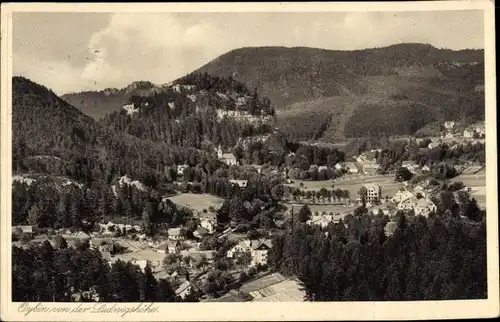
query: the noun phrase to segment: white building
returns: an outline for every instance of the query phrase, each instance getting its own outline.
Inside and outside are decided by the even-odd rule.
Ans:
[[[425,198],[417,199],[416,197],[412,197],[402,201],[398,205],[398,210],[413,210],[415,213],[415,215],[420,215],[426,217],[432,212],[435,212],[437,209],[436,205],[428,198],[424,197]]]
[[[272,243],[270,239],[264,239],[260,240],[245,240],[241,241],[227,252],[227,258],[234,258],[238,253],[249,252],[251,256],[251,261],[250,266],[265,265],[267,264],[268,256],[268,252],[272,247]]]
[[[138,112],[139,110],[139,109],[134,107],[136,106],[132,103],[133,104],[123,105],[122,108],[128,113],[126,114],[131,115]]]
[[[169,254],[178,253],[181,251],[182,246],[179,241],[167,240],[168,241],[162,243],[156,247],[156,251],[159,253]]]
[[[455,125],[455,122],[453,121],[447,121],[444,123],[444,127],[449,131],[453,129]]]
[[[229,181],[231,184],[239,186],[241,188],[245,188],[247,186],[248,182],[247,180],[229,180]]]
[[[366,201],[371,203],[380,201],[382,193],[381,185],[377,184],[369,183],[370,184],[366,184],[362,185],[366,188],[367,191],[366,196]]]
[[[474,131],[473,131],[469,129],[465,129],[463,134],[464,138],[473,138],[474,136]]]
[[[180,285],[175,292],[176,296],[178,296],[183,299],[191,293],[193,288],[190,282],[188,281],[186,281]]]
[[[175,241],[182,240],[186,239],[185,238],[185,236],[183,233],[181,228],[170,228],[172,229],[168,229],[167,234],[168,232],[168,239]]]
[[[373,161],[364,161],[360,163],[364,174],[376,174],[379,169],[380,169],[380,165]]]
[[[415,213],[415,215],[420,215],[426,217],[431,213],[436,211],[437,210],[437,206],[428,198],[423,198],[419,199],[414,209]]]
[[[177,168],[177,175],[179,176],[183,176],[185,170],[189,168],[189,166],[185,164],[181,165],[178,165]]]
[[[223,152],[220,146],[219,146],[217,150],[217,155],[219,160],[228,165],[235,165],[237,164],[237,160],[235,156],[231,153],[223,153]]]
[[[322,227],[320,228],[325,228],[331,223],[339,223],[342,218],[343,217],[339,214],[331,215],[322,214],[324,215],[312,216],[312,218],[306,222],[309,225],[316,225]]]
[[[200,221],[200,226],[206,229],[210,235],[214,233],[218,223],[216,214],[212,212],[207,212],[209,213],[200,213],[199,217]]]
[[[353,174],[357,174],[359,172],[357,164],[354,162],[346,162],[344,165],[345,169],[350,173]]]

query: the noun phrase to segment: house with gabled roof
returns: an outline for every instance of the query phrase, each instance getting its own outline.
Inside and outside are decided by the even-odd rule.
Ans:
[[[173,240],[183,240],[185,239],[185,235],[183,232],[182,228],[171,228],[167,230],[168,238],[168,239]]]
[[[239,253],[249,252],[251,256],[251,261],[250,266],[265,265],[267,264],[267,259],[268,251],[273,247],[271,239],[260,239],[258,240],[245,240],[241,241],[227,252],[227,258],[233,258]]]
[[[416,215],[420,215],[426,217],[431,213],[436,211],[437,207],[429,198],[425,197],[421,198],[413,197],[402,201],[398,205],[398,210],[413,210]]]
[[[219,146],[217,150],[217,155],[219,160],[228,165],[235,165],[237,164],[237,160],[233,153],[223,153],[221,146]]]
[[[25,234],[31,236],[34,234],[33,227],[31,226],[25,225],[21,225],[19,226],[12,226],[12,233],[20,236],[21,234]]]
[[[190,281],[187,281],[187,280],[181,284],[175,291],[176,296],[177,296],[183,299],[187,297],[192,291],[193,290],[193,286]]]
[[[217,215],[215,212],[202,212],[199,214],[200,226],[208,231],[208,234],[213,234],[218,224]]]
[[[180,252],[182,248],[180,241],[167,240],[167,241],[161,243],[156,247],[156,251],[159,253],[171,254]]]
[[[238,180],[232,179],[228,181],[233,185],[236,185],[241,188],[245,188],[247,186],[248,182],[248,180]]]

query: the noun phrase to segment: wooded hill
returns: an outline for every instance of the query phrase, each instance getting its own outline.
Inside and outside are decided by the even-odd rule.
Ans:
[[[280,128],[295,139],[316,139],[331,140],[335,138],[364,136],[382,132],[388,134],[411,134],[431,121],[484,119],[484,93],[476,87],[484,84],[484,50],[467,50],[455,51],[437,48],[424,44],[400,44],[381,48],[347,51],[339,51],[300,47],[291,48],[273,47],[242,48],[228,52],[202,67],[197,71],[219,76],[231,76],[269,97],[276,105]],[[394,116],[389,124],[383,120],[388,115]]]
[[[165,165],[181,164],[185,163],[204,167],[206,172],[213,172],[223,165],[208,153],[192,148],[181,147],[160,142],[155,142],[111,129],[98,123],[61,99],[50,90],[23,77],[13,77],[13,119],[12,123],[13,139],[13,168],[19,172],[33,171],[37,167],[34,163],[33,156],[45,156],[36,158],[36,162],[51,168],[49,173],[66,176],[84,184],[92,184],[93,180],[102,179],[109,183],[115,177],[127,174],[135,179],[148,181],[152,178],[161,179]]]
[[[127,102],[133,111],[120,110],[112,113],[103,119],[102,123],[113,128],[139,137],[181,146],[200,148],[208,144],[214,146],[221,145],[231,150],[241,138],[268,134],[274,131],[274,110],[269,99],[265,97],[260,97],[256,91],[251,91],[231,77],[225,78],[213,77],[206,74],[191,74],[178,80],[172,85],[166,87],[161,91],[148,96],[134,95]]]

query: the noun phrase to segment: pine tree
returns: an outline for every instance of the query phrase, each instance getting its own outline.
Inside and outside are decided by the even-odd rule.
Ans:
[[[145,268],[144,273],[144,280],[143,284],[144,300],[147,301],[154,301],[159,297],[157,296],[159,285],[157,281],[153,275],[151,269],[148,264]]]

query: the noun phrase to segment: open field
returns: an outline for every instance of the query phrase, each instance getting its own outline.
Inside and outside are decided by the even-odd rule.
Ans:
[[[300,285],[297,281],[291,280],[284,280],[284,281],[267,287],[258,291],[252,293],[252,296],[258,296],[252,301],[265,302],[299,302],[304,301],[305,291],[302,290]]]
[[[479,206],[483,208],[486,207],[486,180],[485,171],[483,170],[476,174],[463,174],[452,179],[451,182],[462,182],[466,186],[471,188],[471,196],[475,198],[478,202]]]
[[[296,188],[300,188],[300,183],[303,183],[305,190],[317,191],[323,188],[331,190],[333,184],[337,190],[337,188],[345,190],[348,190],[352,199],[358,198],[357,192],[358,192],[363,183],[369,183],[380,184],[382,188],[382,195],[383,197],[387,196],[392,197],[403,184],[394,181],[394,175],[387,176],[379,175],[370,176],[368,175],[353,175],[351,176],[346,176],[335,180],[315,181],[292,180],[295,182],[287,185]]]
[[[149,260],[154,263],[155,262],[160,262],[160,265],[161,264],[166,255],[166,254],[156,252],[151,249],[145,249],[135,252],[130,252],[122,254],[116,255],[112,258],[117,259],[119,259],[123,261],[128,261],[134,259],[138,261],[143,260]]]
[[[127,248],[128,249],[133,252],[138,252],[144,249],[148,248],[148,247],[147,243],[143,242],[136,241],[127,239],[115,239],[116,242],[122,246]]]
[[[222,205],[224,201],[224,199],[208,194],[198,194],[187,193],[167,198],[176,204],[192,209],[199,212],[203,211],[203,209],[208,209],[211,205],[216,209]]]
[[[278,273],[274,273],[260,278],[255,279],[244,284],[240,289],[241,292],[246,293],[255,292],[270,286],[281,282],[285,280],[285,279],[282,275]]]

